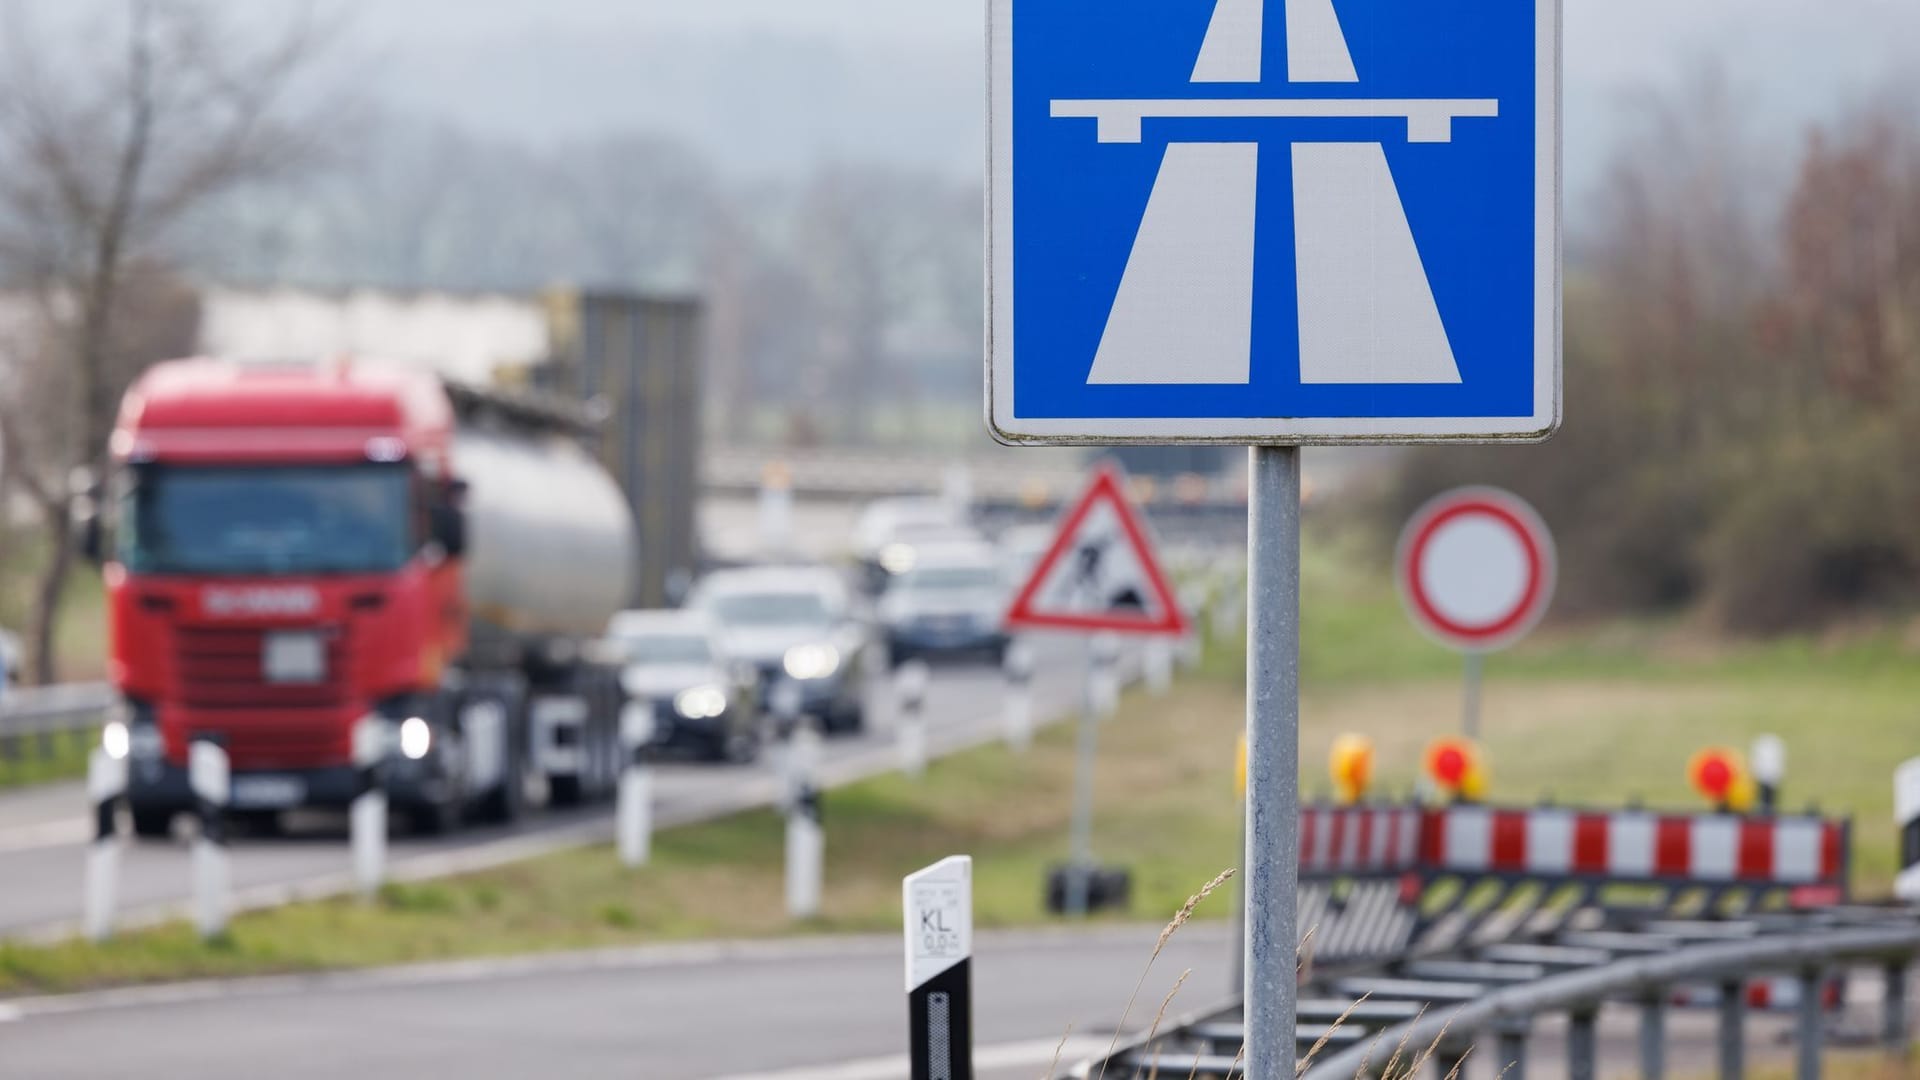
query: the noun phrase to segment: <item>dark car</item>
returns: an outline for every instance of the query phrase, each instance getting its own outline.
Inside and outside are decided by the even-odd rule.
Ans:
[[[728,661],[721,648],[714,624],[701,613],[684,611],[629,611],[615,615],[608,628],[608,646],[623,662],[621,682],[631,707],[650,713],[653,746],[668,751],[686,753],[711,760],[744,762],[756,757],[760,736],[758,678]]]
[[[819,719],[828,733],[852,733],[865,728],[864,689],[869,641],[868,627],[853,613],[853,601],[844,579],[835,571],[815,566],[783,566],[727,570],[715,573],[696,586],[689,604],[715,623],[727,658],[752,664],[762,677],[763,704],[770,704],[771,690],[782,681],[793,683],[799,692],[800,712]]]

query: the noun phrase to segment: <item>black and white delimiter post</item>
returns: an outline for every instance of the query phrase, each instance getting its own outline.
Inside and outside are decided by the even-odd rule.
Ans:
[[[1754,739],[1749,756],[1749,765],[1756,784],[1760,812],[1769,815],[1777,813],[1780,802],[1780,791],[1787,767],[1787,752],[1785,742],[1777,735],[1763,734]]]
[[[389,722],[385,718],[369,716],[356,723],[352,738],[352,755],[355,774],[355,793],[349,808],[350,845],[356,891],[363,898],[373,898],[384,884],[389,803],[386,787],[387,762],[391,743]]]
[[[1899,766],[1895,774],[1895,809],[1896,823],[1900,831],[1900,862],[1895,884],[1895,896],[1910,903],[1920,903],[1920,758],[1914,758]]]
[[[926,698],[930,682],[930,669],[924,661],[912,660],[901,665],[895,673],[895,693],[898,719],[896,735],[901,771],[909,777],[917,778],[925,774],[928,757],[928,735],[925,716]]]
[[[1006,696],[1004,704],[1003,733],[1007,745],[1017,752],[1024,752],[1031,747],[1033,735],[1032,683],[1034,672],[1034,656],[1031,648],[1025,641],[1017,640],[1010,643],[1006,651],[1003,664],[1006,681]]]
[[[116,757],[104,748],[94,748],[89,757],[86,787],[93,812],[94,828],[93,841],[89,848],[83,904],[83,930],[88,941],[99,942],[111,936],[116,897],[120,846],[117,831],[117,807],[124,797],[127,785],[127,762],[124,754]]]
[[[655,732],[655,719],[652,705],[643,701],[627,703],[621,714],[621,742],[623,753],[623,766],[617,792],[617,847],[621,862],[628,867],[644,866],[650,858],[652,823],[652,780],[647,757]]]
[[[906,990],[909,1004],[911,1080],[972,1080],[971,982],[972,906],[971,857],[956,855],[906,877],[903,882]]]
[[[793,728],[787,751],[788,791],[786,811],[786,899],[790,918],[801,919],[816,917],[820,912],[823,881],[824,839],[821,800],[816,778],[820,755],[820,736],[812,722],[800,722]]]
[[[222,746],[210,740],[198,739],[190,744],[189,777],[199,829],[191,851],[195,920],[202,938],[211,938],[225,931],[229,915],[230,873],[227,844],[227,814],[231,790],[229,756]]]

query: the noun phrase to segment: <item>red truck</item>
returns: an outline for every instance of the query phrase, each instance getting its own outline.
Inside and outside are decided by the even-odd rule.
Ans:
[[[631,515],[620,489],[581,444],[592,424],[584,412],[542,398],[476,390],[415,370],[347,361],[261,365],[195,358],[155,366],[126,394],[112,438],[112,550],[103,550],[109,607],[111,678],[123,696],[133,821],[140,836],[162,836],[191,801],[184,768],[191,739],[218,739],[231,757],[235,813],[263,817],[299,807],[344,807],[354,794],[351,734],[362,718],[377,717],[392,733],[389,796],[424,831],[446,830],[467,817],[510,821],[543,792],[560,803],[610,794],[618,776],[619,673],[594,648],[609,618],[628,596],[636,561]]]

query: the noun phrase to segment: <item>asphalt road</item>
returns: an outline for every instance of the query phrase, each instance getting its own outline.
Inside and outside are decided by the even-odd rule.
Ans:
[[[90,824],[83,790],[79,784],[58,784],[0,795],[0,937],[46,936],[70,931],[78,917]],[[348,886],[344,815],[298,821],[286,837],[239,837],[232,845],[233,880],[241,906],[261,906],[340,891]],[[564,843],[611,838],[610,810],[598,807],[579,811],[534,813],[513,829],[474,828],[443,838],[397,838],[391,849],[393,877],[404,880],[466,870],[523,857]],[[771,753],[755,766],[733,767],[688,764],[662,766],[656,782],[658,820],[662,826],[709,818],[774,799],[781,789]],[[1006,689],[999,671],[985,664],[936,665],[925,708],[932,751],[936,754],[998,736]],[[148,922],[182,913],[189,892],[189,860],[185,843],[127,843],[118,897],[128,923]],[[871,687],[868,731],[862,736],[828,741],[822,770],[831,784],[894,766],[892,695],[881,681]],[[1079,699],[1081,671],[1077,644],[1038,638],[1034,699],[1037,719],[1065,715]]]
[[[762,1080],[904,1080],[905,1010],[899,939],[885,936],[727,946],[674,947],[331,976],[269,979],[20,1003],[11,1015],[0,1005],[0,1076],[38,1078],[132,1076],[194,1080],[455,1076],[468,1080],[538,1076]],[[1063,1063],[1103,1050],[1154,945],[1157,927],[1139,926],[1080,933],[1042,932],[981,935],[976,944],[976,1044],[983,1062],[979,1080],[1030,1080],[1043,1074],[1055,1047],[1073,1027]],[[1176,936],[1159,958],[1135,1008],[1136,1021],[1146,1021],[1181,971],[1194,970],[1183,999],[1195,1005],[1218,998],[1228,975],[1222,928],[1193,926]]]

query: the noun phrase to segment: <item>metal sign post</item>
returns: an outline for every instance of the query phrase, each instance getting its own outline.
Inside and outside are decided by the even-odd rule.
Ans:
[[[1246,1044],[1245,1080],[1295,1080],[1298,835],[1299,711],[1300,450],[1296,447],[1255,447],[1251,452],[1247,665],[1247,791],[1246,892],[1244,986]]]

